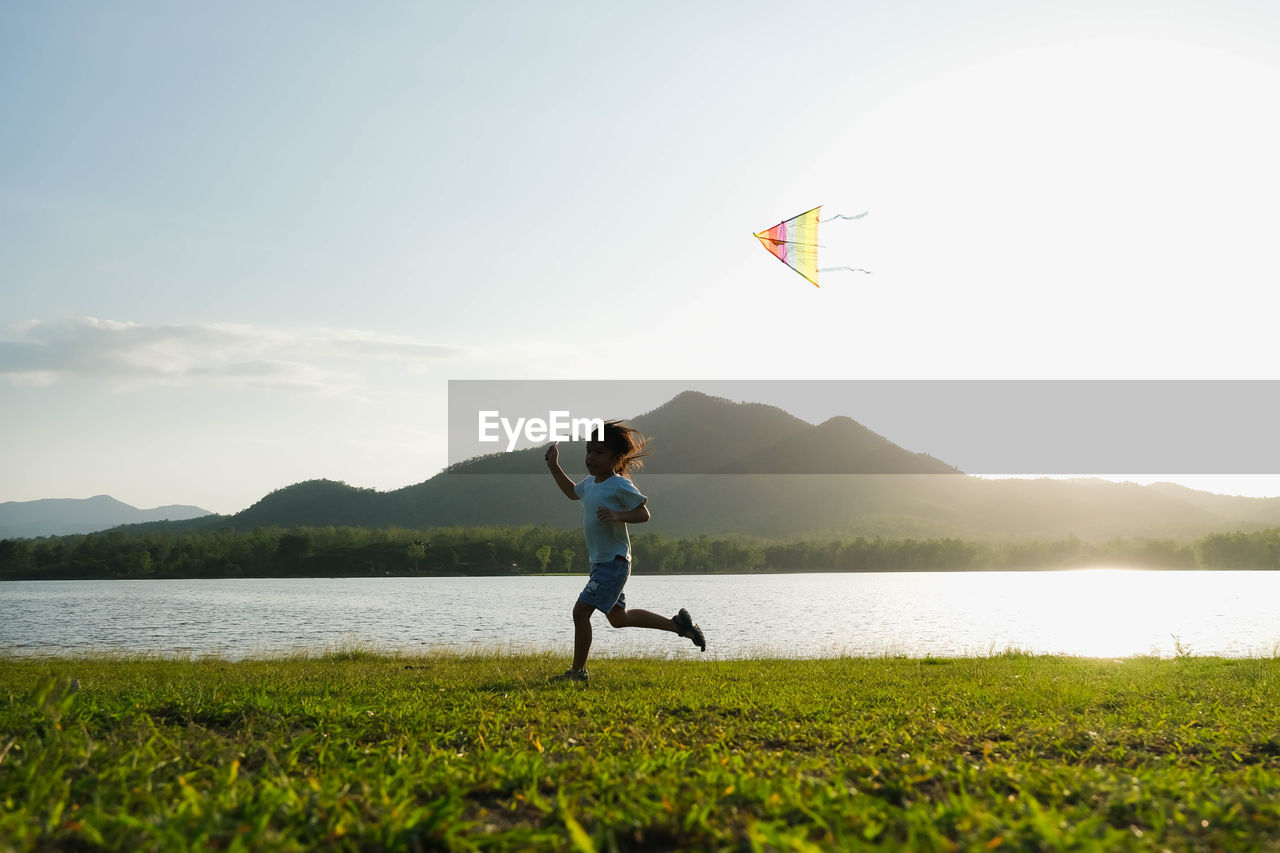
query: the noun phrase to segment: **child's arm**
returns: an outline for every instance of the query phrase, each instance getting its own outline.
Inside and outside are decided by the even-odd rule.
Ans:
[[[573,482],[558,464],[558,443],[552,443],[546,452],[544,458],[552,475],[562,492],[571,500],[580,500],[575,491]]]
[[[620,522],[634,524],[647,522],[651,516],[646,502],[629,511],[615,511],[602,506],[597,512],[597,519],[603,522]]]

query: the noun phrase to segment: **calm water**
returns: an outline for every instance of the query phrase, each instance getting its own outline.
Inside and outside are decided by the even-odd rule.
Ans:
[[[1093,570],[1064,572],[1018,572],[660,576],[633,576],[627,587],[629,604],[668,615],[686,606],[707,633],[708,657],[874,655],[982,655],[1014,648],[1031,652],[1113,657],[1176,653],[1175,640],[1194,654],[1240,657],[1271,656],[1280,650],[1280,623],[1273,603],[1280,599],[1280,572],[1158,572]],[[411,653],[438,648],[461,650],[570,650],[570,609],[585,577],[511,577],[501,578],[266,579],[242,580],[27,582],[0,583],[0,654],[70,654],[90,651],[242,657],[359,646]],[[593,655],[698,656],[691,644],[666,632],[612,628],[597,614]]]

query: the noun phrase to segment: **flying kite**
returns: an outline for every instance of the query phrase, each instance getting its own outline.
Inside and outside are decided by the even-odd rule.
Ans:
[[[818,268],[818,248],[824,248],[817,243],[819,222],[829,222],[836,219],[857,220],[866,216],[868,212],[850,216],[839,214],[819,220],[821,205],[754,235],[769,252],[817,287],[819,287],[818,272],[845,270],[870,274],[869,270],[844,266]]]

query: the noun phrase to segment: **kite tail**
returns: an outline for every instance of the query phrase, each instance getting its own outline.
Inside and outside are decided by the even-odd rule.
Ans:
[[[869,275],[873,273],[869,270],[860,268],[855,268],[848,266],[839,266],[837,267],[833,267],[819,268],[819,272],[849,271],[854,272],[861,272]]]
[[[863,211],[862,213],[850,216],[850,215],[837,214],[824,219],[818,220],[821,222],[829,222],[837,219],[852,220],[858,220],[867,216],[870,211]]]

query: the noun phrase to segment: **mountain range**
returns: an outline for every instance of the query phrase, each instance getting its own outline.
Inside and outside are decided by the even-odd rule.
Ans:
[[[85,499],[44,499],[29,501],[0,503],[0,538],[22,538],[95,532],[123,525],[168,520],[185,520],[212,515],[209,511],[194,506],[176,505],[163,506],[150,509],[139,509],[106,495],[100,495]]]
[[[686,391],[654,410],[629,420],[651,440],[651,454],[633,478],[648,497],[653,518],[641,531],[679,537],[741,533],[773,538],[828,536],[1047,538],[1074,536],[1090,542],[1118,538],[1190,538],[1225,530],[1248,530],[1280,526],[1280,499],[1218,495],[1169,484],[1143,486],[1097,479],[986,479],[967,475],[928,454],[907,451],[848,417],[836,417],[814,426],[774,406],[732,401]],[[581,524],[581,505],[564,500],[546,472],[542,447],[467,459],[425,481],[386,493],[327,480],[307,481],[276,490],[239,513],[148,524],[134,529],[168,530],[342,525],[415,528],[455,525],[548,525],[569,529]],[[582,444],[561,443],[561,462],[571,477],[582,477]]]

